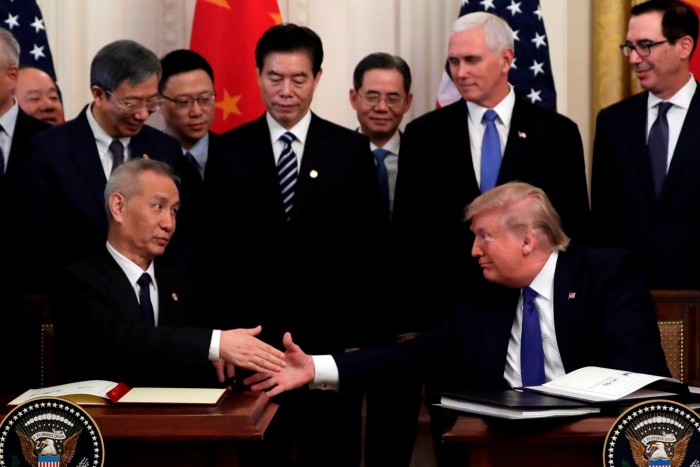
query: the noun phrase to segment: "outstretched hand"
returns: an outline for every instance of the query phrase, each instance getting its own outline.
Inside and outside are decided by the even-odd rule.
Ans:
[[[283,392],[300,387],[313,381],[315,374],[315,368],[312,357],[304,353],[300,347],[293,342],[291,333],[286,332],[283,337],[283,343],[285,350],[284,357],[286,361],[286,366],[278,372],[272,373],[259,372],[246,378],[243,383],[251,386],[251,390],[257,391],[262,390],[266,391],[269,396],[275,396]]]
[[[261,332],[262,327],[259,324],[257,327],[248,329],[244,328],[221,331],[219,352],[222,359],[230,364],[262,373],[269,372],[278,372],[285,366],[284,355],[281,351],[255,337]],[[218,370],[220,377],[222,373]]]

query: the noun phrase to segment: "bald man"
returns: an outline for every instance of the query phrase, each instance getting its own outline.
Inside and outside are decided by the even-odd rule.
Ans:
[[[19,70],[15,91],[15,97],[20,106],[27,114],[51,124],[55,125],[64,121],[64,112],[58,88],[55,82],[46,72],[34,67],[24,67]]]

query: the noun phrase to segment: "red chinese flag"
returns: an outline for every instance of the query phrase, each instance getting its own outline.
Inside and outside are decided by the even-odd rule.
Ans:
[[[266,110],[260,97],[255,64],[255,48],[258,40],[265,31],[274,25],[282,23],[277,0],[197,0],[195,7],[190,48],[206,58],[214,70],[216,98],[216,115],[211,130],[216,133],[222,133],[258,117]]]
[[[696,79],[700,78],[700,50],[698,50],[696,43],[696,49],[693,54],[691,58],[690,65],[690,70],[693,74]],[[700,17],[700,0],[684,0],[685,3],[693,8]]]

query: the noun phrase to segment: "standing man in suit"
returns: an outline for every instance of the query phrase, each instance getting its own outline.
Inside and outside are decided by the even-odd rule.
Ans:
[[[401,57],[379,52],[367,55],[356,65],[353,76],[353,87],[349,92],[350,102],[357,115],[360,132],[369,137],[377,168],[377,174],[384,211],[388,219],[393,208],[394,192],[398,170],[401,135],[399,127],[412,102],[411,84],[412,80],[409,66]],[[388,394],[384,391],[370,390],[366,396],[366,418],[364,448],[364,462],[367,467],[409,466],[416,435],[418,413],[422,394],[422,385],[415,384],[412,391],[407,388],[399,394]],[[388,272],[382,274],[381,283],[386,284],[374,292],[386,301],[378,311],[380,315],[372,321],[383,328],[377,335],[382,342],[409,338],[413,335],[396,335],[389,311],[393,298],[393,288],[386,285],[394,273]],[[390,271],[394,266],[390,256],[386,255],[379,266],[385,271]],[[381,243],[382,250],[388,253],[393,249],[391,239],[388,235]],[[393,426],[387,431],[386,426]]]
[[[17,178],[21,165],[25,162],[27,155],[27,142],[31,137],[50,126],[26,114],[19,106],[13,95],[17,83],[20,47],[12,33],[5,29],[0,29],[0,115],[0,188],[0,211],[3,221],[4,227],[0,229],[0,244],[3,248],[2,261],[0,267],[0,330],[0,353],[3,357],[3,365],[7,372],[8,377],[2,379],[0,389],[9,390],[25,389],[37,386],[39,374],[31,375],[30,370],[36,367],[30,361],[37,356],[31,354],[34,349],[21,352],[18,358],[10,358],[11,355],[17,355],[17,349],[22,348],[29,338],[29,329],[25,319],[22,280],[26,263],[25,253],[32,246],[24,243],[23,237],[17,233],[20,225],[17,203],[19,199]]]
[[[293,342],[290,334],[285,335],[286,367],[279,373],[248,378],[253,389],[268,390],[271,396],[313,381],[312,388],[354,390],[358,387],[380,386],[391,392],[399,390],[395,382],[416,374],[431,382],[430,387],[447,389],[492,390],[540,384],[585,366],[597,366],[665,376],[669,375],[661,343],[653,302],[640,271],[625,251],[571,246],[561,226],[559,217],[543,190],[525,183],[508,182],[477,197],[468,207],[464,218],[475,235],[471,253],[478,260],[484,275],[464,290],[456,313],[448,320],[411,340],[395,345],[371,348],[351,353],[317,357],[306,356]],[[525,344],[531,335],[522,330],[535,322],[538,329],[530,346]]]
[[[64,265],[95,253],[101,249],[107,233],[107,217],[103,204],[103,192],[110,173],[121,161],[136,158],[149,158],[166,162],[179,175],[184,170],[180,147],[176,140],[144,124],[147,118],[160,107],[162,100],[158,92],[158,83],[161,71],[160,63],[155,54],[138,43],[128,40],[119,40],[105,46],[96,53],[91,65],[90,78],[93,101],[74,119],[50,128],[32,140],[28,152],[29,162],[21,175],[22,195],[19,200],[23,205],[25,236],[32,241],[31,256],[28,261],[35,276],[34,288],[44,293],[55,273]],[[187,194],[187,188],[184,184],[181,189],[183,200]],[[174,249],[165,254],[177,254]]]
[[[591,187],[593,227],[596,243],[630,249],[642,262],[651,289],[700,289],[700,245],[697,240],[700,229],[700,121],[700,89],[688,66],[698,40],[698,17],[693,9],[681,1],[651,0],[632,7],[626,40],[620,48],[629,61],[644,91],[601,110],[597,118],[593,156]]]
[[[29,115],[53,125],[64,122],[64,111],[59,90],[55,82],[50,75],[38,68],[30,66],[23,66],[19,70],[16,87],[14,94],[21,108]]]
[[[233,217],[236,224],[223,242],[207,242],[214,249],[201,257],[208,261],[200,275],[205,281],[206,296],[216,303],[230,304],[214,317],[216,327],[249,327],[247,323],[262,324],[261,340],[279,343],[284,331],[292,328],[308,348],[339,351],[360,346],[366,333],[365,313],[371,312],[372,302],[367,298],[375,268],[375,237],[383,235],[379,194],[374,162],[367,137],[320,118],[310,110],[313,94],[322,76],[323,46],[317,34],[308,28],[290,23],[271,27],[259,40],[255,51],[259,87],[267,111],[261,117],[224,134],[226,154],[210,154],[204,184],[207,215],[205,236],[209,239],[219,238],[222,211]],[[358,466],[360,454],[360,395],[317,394],[299,390],[285,397],[267,432],[260,452],[255,457],[261,465]]]
[[[188,178],[182,182],[190,187],[190,199],[183,208],[186,215],[178,228],[179,236],[176,240],[187,247],[178,248],[185,270],[190,271],[196,254],[193,250],[196,246],[195,235],[200,226],[202,184],[208,159],[212,153],[223,151],[221,136],[210,131],[215,114],[214,72],[212,68],[205,58],[193,51],[186,49],[177,49],[166,54],[161,60],[162,72],[159,84],[159,91],[164,100],[160,110],[165,122],[165,132],[178,140],[181,146],[182,161],[193,169],[182,174]]]
[[[188,285],[180,276],[156,261],[164,252],[175,230],[180,201],[176,180],[166,163],[148,159],[133,159],[122,164],[112,174],[105,188],[105,206],[109,221],[106,247],[95,255],[72,264],[59,276],[53,303],[58,348],[65,352],[58,363],[65,381],[104,379],[142,386],[210,386],[216,383],[215,371],[210,362],[214,363],[223,382],[225,361],[246,368],[267,371],[279,371],[283,363],[281,352],[254,337],[261,329],[214,330],[195,327],[198,315],[195,300]]]
[[[564,227],[575,242],[580,242],[585,230],[589,211],[582,141],[576,124],[566,117],[534,105],[516,95],[508,80],[508,74],[514,59],[513,32],[503,19],[484,11],[462,16],[454,23],[448,46],[448,58],[451,76],[462,97],[459,101],[421,116],[408,124],[403,138],[401,158],[392,223],[399,254],[401,275],[398,292],[400,314],[409,304],[423,311],[407,331],[422,331],[451,312],[459,287],[465,278],[479,275],[478,268],[463,245],[472,243],[473,237],[462,218],[465,206],[494,183],[498,185],[513,180],[525,181],[543,189],[561,216]],[[483,119],[488,110],[496,111],[495,128],[500,144],[499,167],[491,180],[484,180],[481,172],[482,142],[488,125]]]

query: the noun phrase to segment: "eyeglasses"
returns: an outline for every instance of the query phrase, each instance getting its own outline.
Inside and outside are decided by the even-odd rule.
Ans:
[[[167,100],[173,102],[178,110],[182,110],[191,108],[195,102],[201,107],[207,107],[213,105],[217,94],[208,92],[197,97],[185,97],[171,98],[164,95],[162,97]]]
[[[658,45],[668,42],[668,40],[662,40],[654,42],[648,41],[641,41],[638,43],[636,45],[628,42],[619,46],[622,53],[625,57],[629,57],[634,50],[640,57],[648,57],[651,53],[651,48]]]
[[[401,107],[406,99],[402,96],[397,94],[390,94],[383,96],[381,94],[373,92],[369,92],[367,93],[360,93],[359,95],[362,101],[367,105],[374,106],[379,104],[381,100],[384,100],[387,106],[394,108]]]
[[[154,112],[160,108],[163,102],[162,98],[155,98],[147,100],[136,98],[131,98],[119,99],[108,90],[104,91],[110,96],[127,112],[134,113],[143,108],[146,108],[148,112]]]

